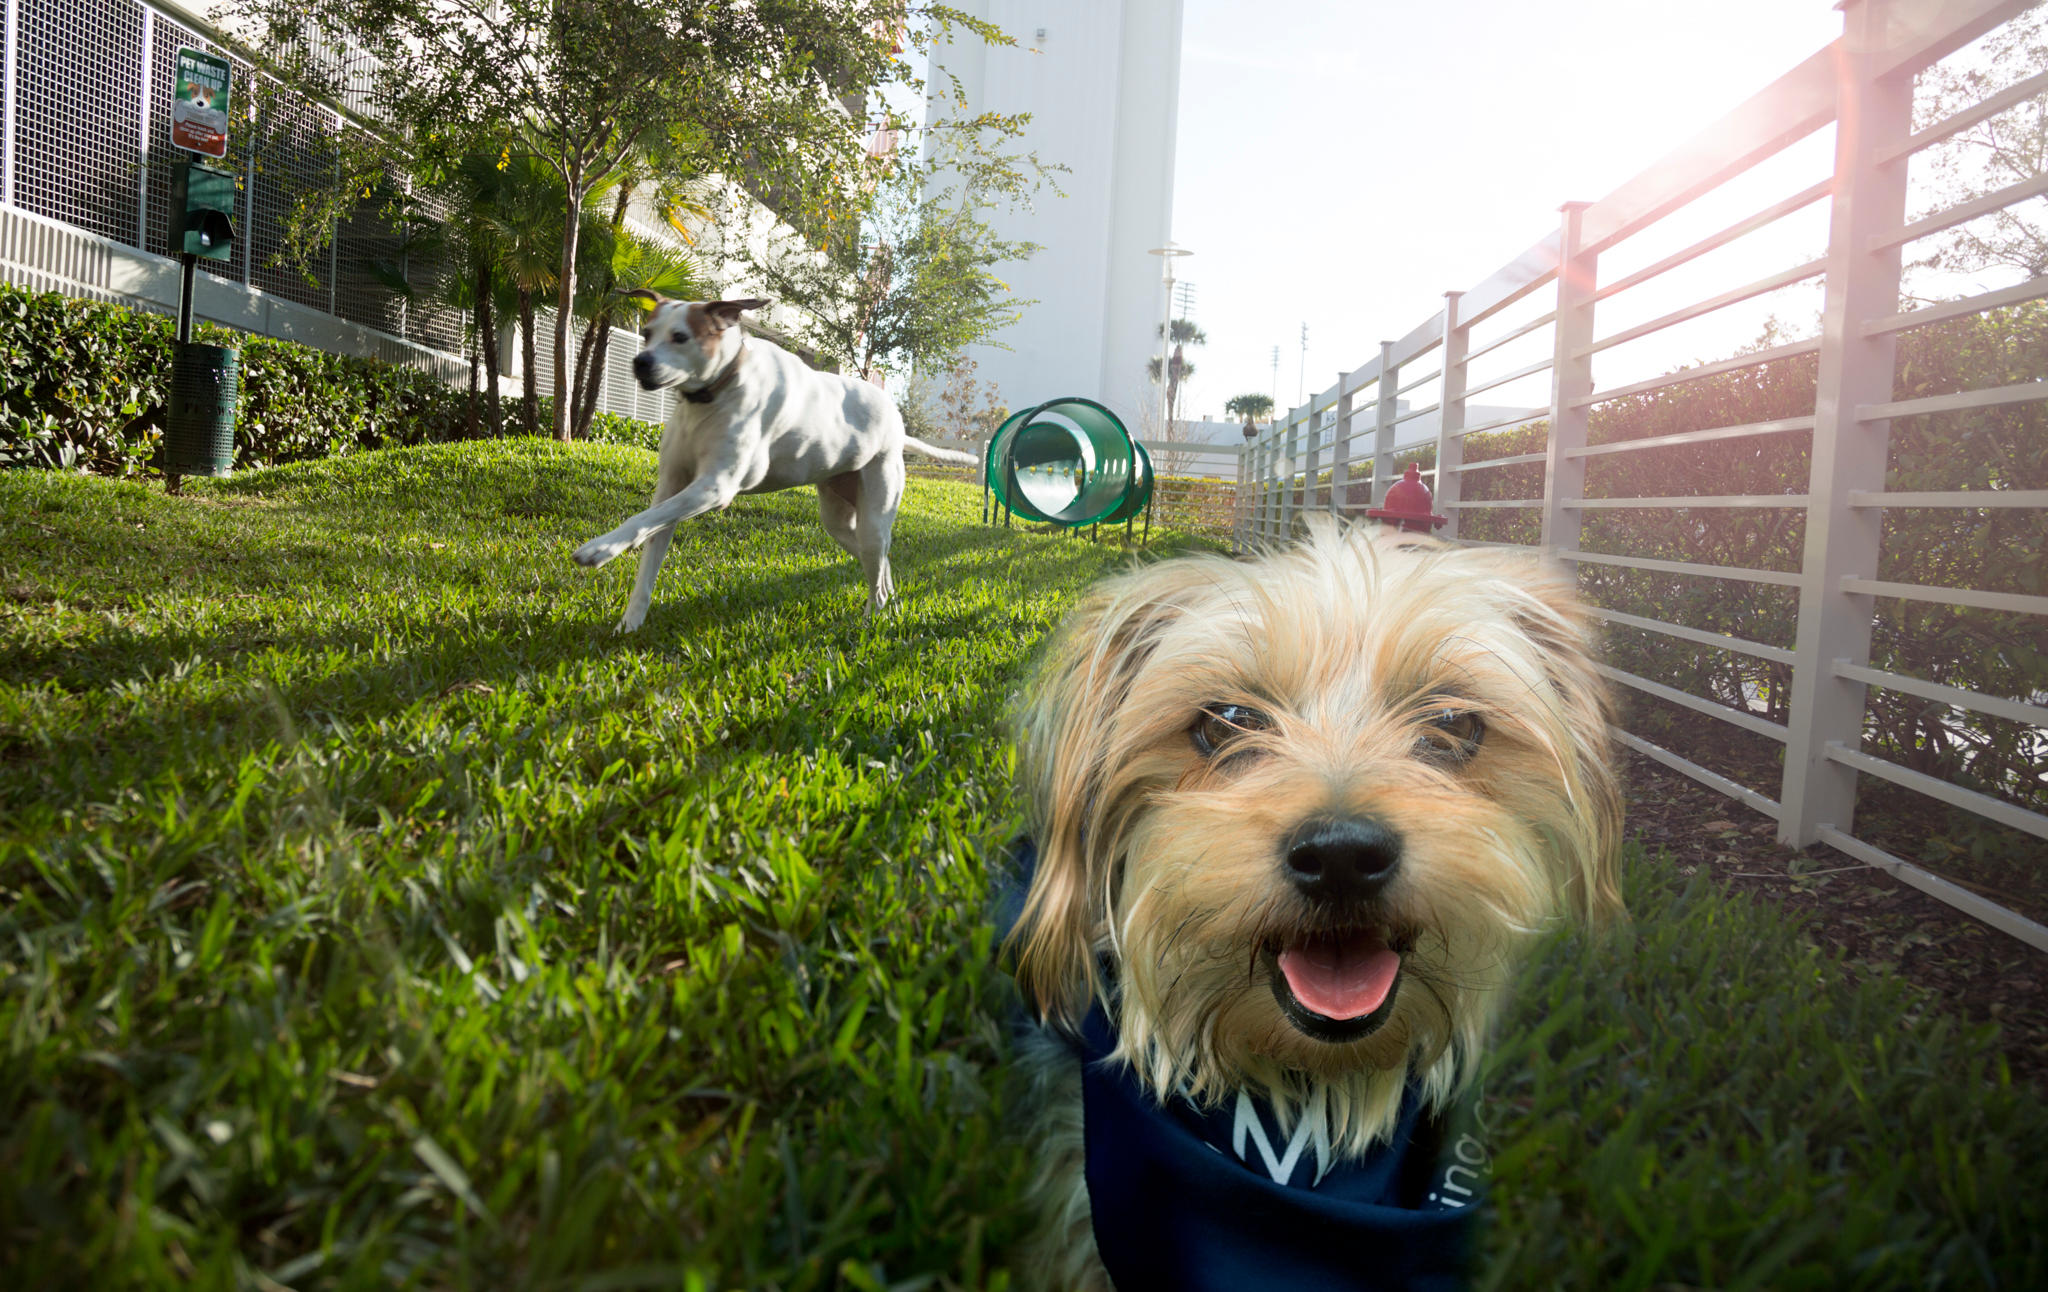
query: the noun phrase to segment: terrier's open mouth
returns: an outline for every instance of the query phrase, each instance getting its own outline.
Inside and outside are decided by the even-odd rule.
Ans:
[[[1330,1043],[1353,1042],[1377,1031],[1393,1013],[1404,951],[1399,939],[1384,930],[1355,928],[1298,935],[1269,945],[1270,979],[1276,1000],[1292,1025],[1311,1038]]]

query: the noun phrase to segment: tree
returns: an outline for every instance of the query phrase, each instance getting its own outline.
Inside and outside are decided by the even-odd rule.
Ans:
[[[866,381],[888,372],[952,369],[970,344],[996,344],[995,335],[1034,301],[1015,299],[994,267],[1035,253],[1036,244],[1001,238],[982,216],[993,200],[979,190],[923,192],[926,168],[902,166],[883,181],[859,237],[839,239],[814,252],[755,255],[751,264],[764,290],[809,314],[818,346]]]
[[[558,225],[561,209],[553,173],[534,157],[508,155],[500,165],[501,175],[488,191],[479,216],[485,247],[494,261],[495,275],[514,296],[521,350],[523,381],[522,417],[526,434],[539,434],[539,392],[536,382],[536,302],[555,285],[559,266],[553,257],[562,240]],[[558,340],[567,328],[557,327]]]
[[[1253,422],[1270,420],[1273,412],[1273,398],[1268,394],[1253,392],[1232,397],[1224,406],[1226,413],[1234,417],[1241,417],[1248,422]]]
[[[610,222],[595,222],[588,239],[600,252],[590,258],[595,271],[579,274],[584,286],[578,293],[577,314],[586,324],[578,345],[574,378],[571,432],[573,437],[587,437],[603,382],[604,368],[614,326],[638,324],[630,294],[644,291],[675,299],[699,299],[711,294],[693,256],[640,236],[626,226],[625,219],[635,194],[651,188],[653,206],[686,238],[685,214],[708,220],[710,214],[703,202],[703,181],[675,168],[649,164],[629,169],[613,196]]]
[[[1925,185],[1936,207],[1945,208],[2048,173],[2048,94],[2037,94],[1926,149]],[[1915,130],[1925,129],[2023,80],[2048,71],[2048,9],[2014,19],[1986,38],[1973,57],[1956,65],[1936,64],[1923,73],[1917,87]],[[1912,268],[1954,275],[2004,269],[2029,279],[2048,275],[2048,227],[2037,204],[2019,203],[1939,235]]]
[[[1194,374],[1196,368],[1185,356],[1185,347],[1207,344],[1206,332],[1187,318],[1172,319],[1172,354],[1167,386],[1165,434],[1171,439],[1173,429],[1180,420],[1178,403],[1181,389]],[[1155,385],[1160,381],[1162,363],[1160,355],[1148,359],[1148,376]],[[1163,333],[1165,329],[1163,324],[1156,332]]]
[[[991,440],[1010,414],[1010,409],[996,402],[999,392],[993,383],[977,380],[974,375],[978,366],[974,360],[960,356],[946,372],[946,385],[938,397],[938,421],[940,429],[954,438],[976,442]]]
[[[840,100],[891,83],[916,83],[910,62],[896,58],[895,35],[908,31],[926,44],[960,26],[991,42],[1008,43],[996,27],[942,5],[909,6],[902,0],[783,0],[777,3],[692,5],[663,0],[417,0],[236,0],[277,58],[280,75],[299,88],[336,101],[359,71],[331,57],[341,35],[358,41],[377,64],[372,93],[376,115],[390,130],[391,151],[409,161],[492,138],[549,167],[560,182],[562,207],[551,288],[559,321],[553,345],[555,435],[567,439],[572,424],[567,320],[574,316],[585,208],[640,152],[662,138],[777,196],[784,215],[801,227],[828,231],[859,218],[869,166]],[[316,224],[325,216],[313,202],[299,216]]]

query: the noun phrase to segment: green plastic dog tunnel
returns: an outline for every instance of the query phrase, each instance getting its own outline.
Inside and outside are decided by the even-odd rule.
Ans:
[[[1151,460],[1113,412],[1095,401],[1063,396],[1011,416],[998,429],[985,458],[985,498],[991,495],[1002,511],[1032,520],[1071,528],[1130,521],[1142,513],[1147,515],[1154,482]]]

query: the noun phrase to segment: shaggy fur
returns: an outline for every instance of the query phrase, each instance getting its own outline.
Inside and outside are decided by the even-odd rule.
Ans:
[[[1055,636],[1028,691],[1020,725],[1021,766],[1040,860],[1011,944],[1019,985],[1047,1029],[1070,1027],[1099,999],[1116,1025],[1121,1061],[1163,1102],[1177,1092],[1211,1106],[1249,1089],[1287,1121],[1313,1108],[1341,1159],[1384,1141],[1411,1080],[1433,1108],[1444,1108],[1472,1077],[1517,959],[1533,937],[1561,916],[1601,921],[1621,916],[1617,868],[1621,802],[1610,762],[1607,689],[1591,661],[1591,622],[1567,579],[1523,556],[1318,521],[1302,544],[1250,563],[1200,557],[1159,563],[1098,585]],[[1042,1249],[1030,1264],[1053,1287],[1108,1286],[1094,1251],[1081,1159],[1078,1068],[1052,1030],[1026,1049],[1045,1175]],[[1278,1003],[1276,948],[1363,919],[1402,955],[1385,1021],[1367,1036],[1335,1042],[1307,1035]],[[1307,821],[1370,820],[1399,839],[1399,869],[1369,903],[1335,912],[1306,897],[1287,871],[1288,842]],[[1224,705],[1256,716],[1241,728],[1215,722]],[[1478,725],[1476,746],[1454,738]]]

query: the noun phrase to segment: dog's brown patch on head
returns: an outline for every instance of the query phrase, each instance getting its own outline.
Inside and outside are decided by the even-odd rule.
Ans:
[[[692,303],[685,308],[684,326],[692,338],[707,344],[716,340],[727,326],[706,304]]]

